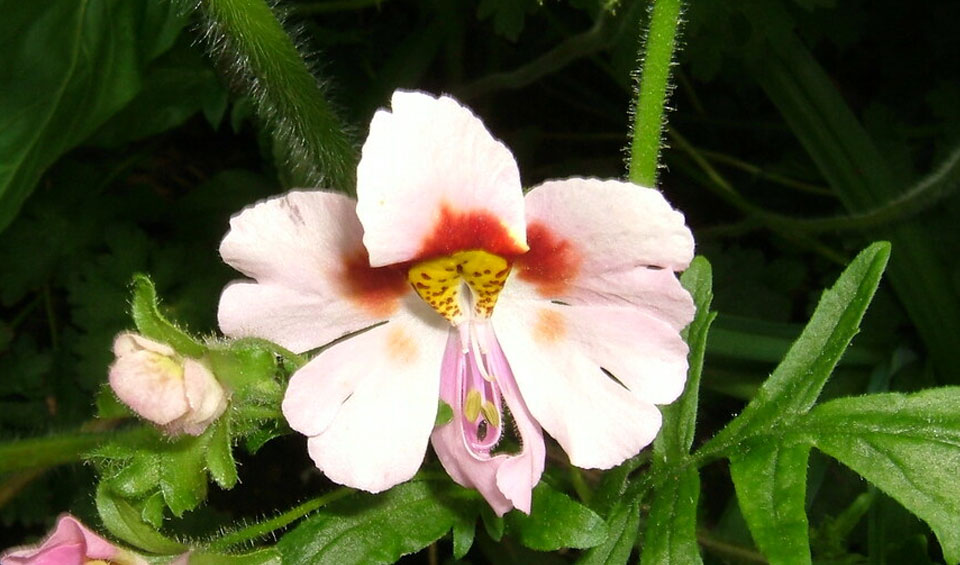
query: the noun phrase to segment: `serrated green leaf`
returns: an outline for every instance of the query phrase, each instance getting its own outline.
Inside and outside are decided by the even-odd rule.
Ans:
[[[687,466],[671,477],[659,484],[654,494],[646,524],[641,559],[642,565],[667,563],[688,564],[702,563],[696,536],[697,508],[700,491],[700,481],[697,469],[692,466]]]
[[[689,365],[686,384],[682,396],[672,404],[660,407],[663,418],[663,424],[654,444],[655,461],[660,461],[664,458],[675,458],[687,455],[693,442],[696,423],[701,375],[708,331],[716,313],[709,312],[712,299],[712,272],[710,263],[704,258],[699,256],[694,258],[690,266],[681,277],[681,282],[693,298],[696,306],[696,314],[694,319],[684,331],[684,337],[690,349],[688,357]]]
[[[277,545],[283,555],[283,562],[293,564],[334,565],[393,563],[402,556],[420,550],[446,534],[459,519],[456,502],[441,494],[442,486],[422,481],[416,481],[399,485],[384,493],[373,495],[358,493],[329,505],[305,520],[296,528],[284,536]]]
[[[209,552],[192,552],[189,559],[189,565],[281,565],[282,561],[282,556],[279,550],[272,548],[265,548],[250,553],[242,554],[228,554]]]
[[[538,551],[553,551],[563,548],[575,548],[582,549],[597,546],[606,540],[608,531],[604,521],[591,510],[541,481],[533,490],[530,516],[515,510],[504,517],[508,532],[525,546]]]
[[[143,522],[139,512],[126,501],[113,495],[102,483],[97,489],[96,498],[96,506],[102,521],[112,534],[135,547],[151,552],[161,554],[175,554],[185,550],[186,546],[161,534],[153,527]]]
[[[166,503],[175,516],[180,517],[184,512],[194,509],[207,497],[207,476],[205,466],[205,454],[209,436],[205,435],[198,438],[182,438],[160,454],[160,486]]]
[[[209,443],[206,452],[206,461],[211,476],[221,488],[230,489],[238,482],[238,475],[235,461],[233,457],[229,418],[224,416],[211,426]]]
[[[825,291],[807,326],[782,361],[741,414],[732,421],[705,446],[702,451],[723,450],[751,435],[766,433],[774,427],[788,424],[810,409],[816,400],[838,361],[852,338],[859,331],[859,324],[876,290],[890,254],[890,245],[885,242],[877,242],[863,250],[842,273],[833,287]]]
[[[486,532],[491,539],[498,542],[502,539],[505,529],[505,521],[503,517],[496,515],[488,505],[481,505],[480,515]]]
[[[142,274],[136,274],[133,279],[132,285],[133,295],[131,305],[131,314],[140,333],[146,337],[169,345],[181,354],[195,358],[201,358],[206,352],[206,348],[182,330],[166,319],[159,311],[157,294],[154,285],[150,278]]]
[[[960,562],[960,483],[957,479],[957,471],[960,467],[960,387],[927,390],[913,394],[889,393],[833,400],[816,407],[794,427],[793,433],[854,470],[929,524],[942,545],[945,558],[950,563]]]
[[[741,511],[757,546],[772,563],[795,564],[810,564],[811,560],[808,524],[805,507],[807,468],[810,447],[806,445],[785,446],[771,441],[767,438],[759,438],[750,442],[731,458],[730,469]]]
[[[577,561],[577,565],[621,565],[627,563],[639,532],[640,516],[640,506],[636,503],[626,503],[622,501],[612,509],[607,521],[609,533],[605,542],[586,551],[581,558]]]

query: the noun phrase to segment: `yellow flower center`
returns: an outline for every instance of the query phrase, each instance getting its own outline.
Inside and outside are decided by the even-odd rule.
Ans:
[[[502,257],[482,250],[458,251],[451,255],[428,260],[414,264],[408,271],[408,280],[420,297],[442,316],[454,325],[458,325],[465,317],[464,309],[469,307],[461,300],[464,285],[469,287],[472,297],[472,315],[487,319],[491,314],[511,268],[510,263]]]

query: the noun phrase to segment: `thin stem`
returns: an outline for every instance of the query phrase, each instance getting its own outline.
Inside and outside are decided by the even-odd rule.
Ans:
[[[645,44],[645,52],[642,57],[637,99],[634,113],[633,136],[630,152],[629,180],[640,185],[652,187],[656,185],[666,100],[669,94],[670,67],[673,59],[681,11],[682,0],[655,0],[652,8],[650,25]]]
[[[342,487],[338,489],[319,497],[309,500],[271,519],[260,522],[226,534],[210,543],[209,549],[213,551],[224,551],[233,546],[239,545],[265,537],[275,531],[283,528],[328,504],[352,494],[356,490],[346,487]]]
[[[16,440],[0,443],[0,473],[47,467],[81,461],[86,453],[105,442],[116,439],[143,433],[143,427],[135,427],[113,432],[75,432],[52,436]]]
[[[697,532],[697,540],[699,544],[709,551],[744,562],[763,564],[769,563],[761,553],[754,550],[726,542],[710,536],[706,531],[701,530]]]
[[[324,96],[320,83],[310,70],[277,18],[264,0],[202,0],[200,5],[207,22],[207,38],[210,45],[243,81],[255,104],[258,114],[272,134],[280,154],[280,164],[287,176],[284,180],[295,186],[325,186],[346,191],[354,190],[356,152],[340,121]]]
[[[306,16],[327,13],[358,10],[370,7],[374,7],[379,8],[386,0],[325,0],[325,1],[295,4],[293,8],[298,14]]]
[[[767,171],[760,167],[723,153],[707,150],[700,148],[699,152],[708,159],[718,163],[725,164],[748,173],[762,179],[770,181],[803,192],[824,196],[834,196],[833,192],[825,187],[808,183]]]

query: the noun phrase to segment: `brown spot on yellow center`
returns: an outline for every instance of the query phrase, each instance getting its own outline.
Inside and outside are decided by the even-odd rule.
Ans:
[[[542,309],[537,312],[537,318],[534,324],[533,331],[534,338],[541,343],[554,343],[563,339],[566,333],[566,321],[563,314],[554,310]]]
[[[420,262],[413,265],[407,273],[407,280],[421,298],[442,316],[452,323],[458,323],[463,317],[460,298],[463,283],[467,285],[472,293],[474,314],[484,319],[491,315],[499,294],[505,283],[510,271],[510,263],[503,257],[481,250],[455,252],[451,255]]]

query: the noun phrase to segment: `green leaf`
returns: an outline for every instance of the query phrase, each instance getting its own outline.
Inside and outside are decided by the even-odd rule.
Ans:
[[[154,527],[143,522],[138,511],[126,501],[113,495],[102,483],[97,489],[96,498],[97,509],[104,524],[110,532],[122,540],[138,548],[151,552],[161,554],[172,554],[179,553],[185,550],[186,546],[159,533]]]
[[[141,520],[159,530],[163,523],[166,506],[164,501],[162,492],[158,490],[143,502],[143,506],[141,510]]]
[[[209,429],[206,435],[196,438],[183,438],[174,443],[160,455],[161,478],[160,483],[165,502],[175,516],[181,517],[184,512],[194,509],[205,499],[207,491],[207,476],[204,463],[206,447],[209,440]]]
[[[131,311],[134,321],[140,333],[149,338],[169,345],[181,354],[195,358],[201,358],[205,353],[207,349],[186,333],[167,320],[159,311],[157,294],[154,285],[148,276],[141,274],[136,274],[133,279],[132,286],[133,292]]]
[[[960,387],[927,390],[913,394],[890,393],[832,400],[813,409],[794,429],[794,433],[854,470],[929,524],[940,541],[947,563],[960,563],[960,483],[957,479],[957,471],[960,467]]]
[[[277,545],[283,555],[283,563],[320,565],[329,563],[338,565],[392,563],[404,555],[420,550],[445,535],[460,518],[456,506],[462,502],[451,499],[449,491],[444,494],[440,485],[422,481],[416,481],[399,485],[384,493],[374,495],[359,493],[347,497],[320,510],[282,538]]]
[[[601,514],[606,514],[619,504],[629,483],[629,475],[649,459],[646,453],[642,453],[627,460],[618,466],[605,472],[590,501],[590,505],[593,510]]]
[[[697,469],[692,466],[687,466],[660,484],[655,491],[646,525],[641,558],[642,565],[667,563],[690,564],[702,563],[696,536],[697,508],[700,491],[700,481]]]
[[[452,529],[453,545],[453,558],[460,561],[469,551],[473,544],[475,538],[476,514],[472,514],[455,522]]]
[[[577,562],[578,565],[618,565],[627,563],[630,556],[639,531],[640,517],[640,506],[636,503],[626,503],[621,501],[612,510],[607,520],[608,534],[606,541],[602,544],[587,550]]]
[[[184,22],[170,2],[130,2],[123,0],[53,0],[42,2],[22,2],[15,0],[0,0],[0,85],[0,164],[0,231],[6,228],[36,185],[41,175],[59,156],[80,143],[135,96],[141,87],[141,73],[144,61],[167,49]]]
[[[530,516],[515,510],[504,517],[507,531],[525,546],[538,551],[553,551],[563,548],[587,548],[596,546],[606,541],[608,530],[602,519],[591,510],[541,481],[534,489]]]
[[[692,261],[690,266],[681,277],[681,283],[690,292],[696,306],[696,314],[694,319],[684,331],[684,336],[690,349],[687,381],[682,396],[672,404],[660,408],[663,418],[663,424],[654,444],[655,456],[674,458],[687,455],[693,442],[697,415],[700,381],[709,328],[717,314],[709,311],[712,298],[712,272],[710,263],[704,258],[698,256]]]
[[[741,414],[731,422],[700,451],[707,453],[726,450],[746,437],[769,432],[772,428],[789,424],[813,405],[834,368],[850,341],[859,329],[859,324],[876,290],[890,254],[890,245],[884,241],[873,244],[860,253],[843,272],[833,287],[825,291],[807,326],[782,361]]]
[[[207,447],[206,454],[206,462],[211,476],[221,488],[230,489],[234,487],[238,481],[238,474],[232,451],[232,443],[230,431],[229,417],[224,416],[211,426],[210,435],[210,442]]]
[[[281,552],[274,548],[265,548],[250,553],[242,554],[227,554],[211,552],[191,552],[189,560],[189,565],[279,565],[283,562]]]
[[[438,402],[438,408],[435,420],[434,427],[442,426],[451,421],[453,417],[453,411],[452,407],[441,399]]]
[[[779,443],[771,443],[768,438],[758,438],[746,445],[731,458],[730,469],[741,511],[757,546],[772,563],[795,564],[810,564],[811,560],[808,523],[805,508],[807,469],[810,447],[806,445],[785,446]]]
[[[108,479],[110,488],[115,492],[127,498],[138,498],[157,488],[160,478],[160,466],[159,457],[151,453],[144,453],[138,455],[115,475]]]

